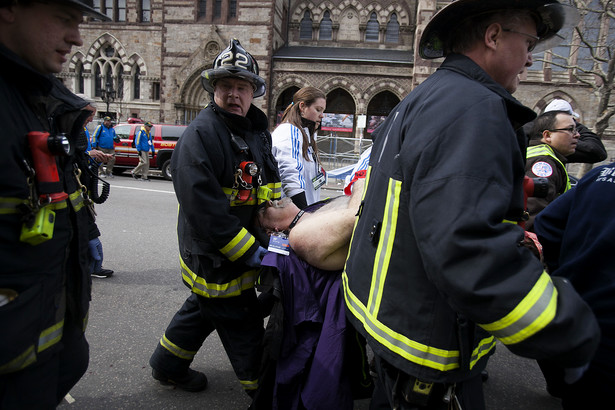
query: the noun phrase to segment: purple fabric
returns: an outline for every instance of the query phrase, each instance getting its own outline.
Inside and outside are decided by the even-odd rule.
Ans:
[[[274,253],[268,253],[261,264],[278,268],[283,294],[284,320],[284,333],[281,352],[277,365],[273,408],[282,410],[298,409],[301,401],[307,410],[353,409],[353,402],[350,383],[344,372],[344,359],[347,322],[345,316],[343,296],[339,290],[341,279],[340,271],[327,271],[316,269],[299,258],[291,249],[290,255],[286,256]]]

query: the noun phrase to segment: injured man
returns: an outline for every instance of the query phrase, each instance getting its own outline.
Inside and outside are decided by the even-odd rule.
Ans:
[[[302,211],[286,198],[268,203],[257,216],[261,226],[271,237],[269,251],[264,257],[261,265],[275,268],[279,277],[281,292],[281,309],[274,309],[268,321],[268,334],[278,335],[267,341],[269,354],[272,358],[267,381],[260,377],[260,389],[250,409],[353,409],[353,400],[371,397],[373,385],[365,352],[365,342],[346,321],[343,296],[340,291],[341,276],[362,194],[362,181],[357,181],[352,196],[342,196],[316,203]],[[275,238],[287,239],[287,246],[271,246]]]

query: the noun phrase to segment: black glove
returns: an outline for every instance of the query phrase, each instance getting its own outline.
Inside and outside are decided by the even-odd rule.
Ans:
[[[304,190],[303,192],[302,192],[291,197],[292,202],[300,209],[302,210],[306,208],[307,206],[307,202]]]

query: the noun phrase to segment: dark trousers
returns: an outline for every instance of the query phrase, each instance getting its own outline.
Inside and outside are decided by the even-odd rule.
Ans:
[[[195,355],[208,335],[216,330],[237,376],[246,391],[256,390],[262,350],[262,344],[264,329],[260,306],[254,290],[249,290],[236,297],[213,299],[200,297],[193,293],[187,299],[168,325],[163,337],[180,349],[173,352],[159,343],[150,359],[150,365],[154,368],[170,375],[180,376],[186,373]]]
[[[370,410],[382,410],[395,408],[402,410],[445,410],[449,409],[448,404],[442,400],[447,390],[447,386],[434,384],[430,397],[426,405],[420,405],[407,402],[402,391],[407,387],[408,381],[414,379],[391,365],[375,354],[375,362],[378,375],[375,388],[370,405]],[[470,379],[462,382],[455,385],[455,394],[463,410],[485,410],[485,407],[481,376],[480,374]]]
[[[89,346],[80,326],[66,318],[63,329],[63,336],[58,349],[47,358],[40,357],[40,361],[22,371],[0,376],[0,409],[55,409],[66,395],[84,374],[88,366],[89,358]]]

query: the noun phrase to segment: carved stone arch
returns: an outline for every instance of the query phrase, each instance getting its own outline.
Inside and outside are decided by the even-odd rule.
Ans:
[[[335,89],[339,88],[345,90],[350,95],[353,100],[356,109],[360,108],[359,100],[360,92],[359,88],[346,77],[341,76],[337,76],[328,79],[319,87],[326,95]]]
[[[281,94],[289,88],[294,86],[300,88],[311,85],[304,77],[293,74],[288,76],[277,82],[275,88],[271,92],[271,100],[273,105],[275,106]]]
[[[310,11],[310,15],[312,16],[312,22],[316,21],[314,14],[317,7],[310,1],[303,1],[297,5],[293,13],[291,18],[291,22],[299,23],[303,18],[304,14],[306,10]]]
[[[337,10],[333,4],[327,1],[320,4],[316,7],[311,10],[312,12],[312,18],[314,23],[320,23],[324,16],[325,11],[329,11],[331,16],[332,22],[333,20],[334,10],[338,11]]]
[[[181,103],[187,108],[194,109],[201,109],[210,101],[209,94],[201,84],[201,73],[205,70],[211,67],[211,64],[206,64],[196,69],[184,80],[180,89],[179,95]]]
[[[384,21],[385,24],[389,22],[392,14],[395,13],[399,22],[400,26],[408,26],[414,24],[414,20],[411,14],[412,11],[407,10],[405,6],[398,3],[392,3],[382,11],[385,18]]]
[[[556,90],[543,96],[542,98],[537,101],[533,108],[534,111],[538,113],[542,113],[548,104],[555,99],[562,99],[570,103],[573,110],[578,113],[583,117],[583,110],[581,109],[581,105],[577,103],[574,97],[564,91],[560,90]]]
[[[392,93],[399,98],[400,102],[404,97],[407,92],[403,86],[397,82],[393,80],[387,79],[383,79],[373,83],[367,88],[363,94],[363,98],[366,107],[368,106],[370,101],[378,94],[384,91],[388,91]]]
[[[80,62],[85,65],[84,60],[86,55],[81,52],[81,51],[77,51],[72,55],[68,65],[68,71],[71,72],[75,72],[79,63]]]
[[[99,36],[91,45],[87,52],[84,64],[84,71],[91,72],[93,62],[100,51],[105,44],[111,45],[117,52],[122,65],[125,67],[129,66],[127,53],[123,44],[115,37],[107,32]]]
[[[367,24],[373,12],[376,12],[378,22],[381,26],[387,22],[386,18],[386,14],[383,12],[383,8],[381,4],[375,3],[370,3],[360,11],[360,20],[361,24]]]
[[[147,71],[146,64],[144,60],[138,53],[133,53],[127,60],[128,64],[124,65],[124,72],[133,74],[133,69],[136,65],[139,69],[141,77],[147,75]]]

